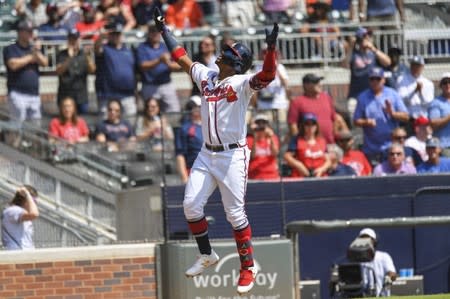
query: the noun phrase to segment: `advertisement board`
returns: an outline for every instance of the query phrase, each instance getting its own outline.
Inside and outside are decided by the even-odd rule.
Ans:
[[[219,263],[205,270],[204,274],[191,278],[187,278],[184,273],[186,269],[193,264],[198,254],[196,243],[186,242],[176,242],[164,244],[161,249],[162,259],[163,298],[170,299],[283,299],[294,298],[293,268],[292,245],[290,240],[280,239],[274,240],[254,240],[254,261],[258,271],[255,281],[255,286],[248,295],[239,296],[236,291],[236,287],[239,276],[240,264],[234,241],[227,241],[213,242],[213,248],[220,257]]]

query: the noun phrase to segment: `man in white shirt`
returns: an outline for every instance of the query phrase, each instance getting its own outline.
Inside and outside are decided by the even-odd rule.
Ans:
[[[383,297],[390,296],[390,291],[389,287],[385,287],[397,278],[396,270],[392,259],[390,255],[386,252],[385,252],[376,249],[374,259],[370,262],[361,263],[364,270],[364,274],[363,277],[365,285],[370,286],[370,287],[375,286],[376,292],[376,297]],[[377,245],[377,236],[374,230],[370,228],[365,228],[360,231],[359,236],[361,238],[370,238],[372,241],[375,249]]]
[[[399,77],[397,83],[397,89],[407,108],[411,117],[415,119],[422,115],[423,116],[428,116],[428,107],[430,103],[434,98],[434,84],[428,79],[423,76],[423,72],[425,63],[423,56],[415,56],[409,60],[410,64],[410,71]]]
[[[428,160],[428,155],[426,149],[426,143],[427,139],[432,137],[432,130],[429,119],[424,116],[420,116],[419,118],[415,119],[414,124],[414,131],[415,135],[408,137],[405,142],[405,146],[415,149],[419,154],[421,158],[424,162]]]

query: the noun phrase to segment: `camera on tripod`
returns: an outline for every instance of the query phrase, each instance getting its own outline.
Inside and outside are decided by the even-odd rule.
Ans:
[[[367,273],[375,279],[373,268],[365,267],[362,263],[370,262],[374,259],[375,253],[375,244],[370,238],[358,237],[350,244],[347,250],[347,259],[349,262],[344,264],[334,265],[331,270],[330,286],[330,290],[332,298],[351,298],[372,297],[376,295],[375,283],[370,284],[365,280],[364,273]]]

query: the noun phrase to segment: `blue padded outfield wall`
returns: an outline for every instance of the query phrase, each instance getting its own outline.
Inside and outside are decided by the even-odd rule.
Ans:
[[[290,221],[303,220],[323,220],[365,218],[373,218],[450,215],[450,175],[405,176],[345,178],[331,179],[310,179],[294,182],[290,181],[271,183],[252,182],[248,184],[246,201],[247,213],[252,225],[253,235],[257,237],[266,237],[276,234],[285,235],[284,225]],[[450,226],[427,226],[415,228],[384,228],[376,229],[379,236],[378,249],[389,252],[393,258],[397,270],[403,268],[415,268],[415,274],[424,276],[425,294],[450,292]],[[328,290],[329,270],[332,264],[344,262],[347,247],[358,234],[359,229],[348,229],[300,235],[299,240],[300,264],[301,280],[317,279],[321,281],[321,290],[322,298],[328,298]],[[182,204],[184,191],[184,186],[165,187],[167,218],[167,228],[173,237],[186,236],[188,229],[184,219]],[[232,238],[232,230],[225,217],[219,193],[216,189],[206,207],[206,215],[212,219],[209,230],[211,238]],[[439,190],[446,186],[449,190]]]

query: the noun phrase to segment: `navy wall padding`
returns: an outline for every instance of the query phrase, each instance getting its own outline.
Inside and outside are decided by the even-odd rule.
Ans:
[[[253,235],[257,237],[267,237],[273,234],[285,235],[283,225],[291,221],[302,220],[323,220],[365,218],[379,218],[408,216],[450,215],[450,190],[435,191],[431,190],[419,191],[425,188],[439,187],[449,185],[450,175],[405,176],[345,178],[306,179],[302,181],[286,181],[273,183],[249,182],[247,189],[246,210],[252,225]],[[426,294],[449,292],[450,250],[450,226],[428,226],[416,228],[376,228],[379,238],[379,249],[390,253],[397,269],[415,267],[416,274],[424,274]],[[333,263],[345,262],[346,249],[357,235],[360,229],[352,228],[318,233],[304,234],[299,235],[300,269],[301,279],[321,279],[321,298],[328,298],[328,290],[329,270]],[[182,206],[184,186],[165,187],[165,194],[169,233],[187,231]],[[216,189],[205,208],[205,215],[213,217],[215,222],[209,228],[210,237],[215,238],[231,238],[231,228],[226,219],[220,198],[220,194]]]

